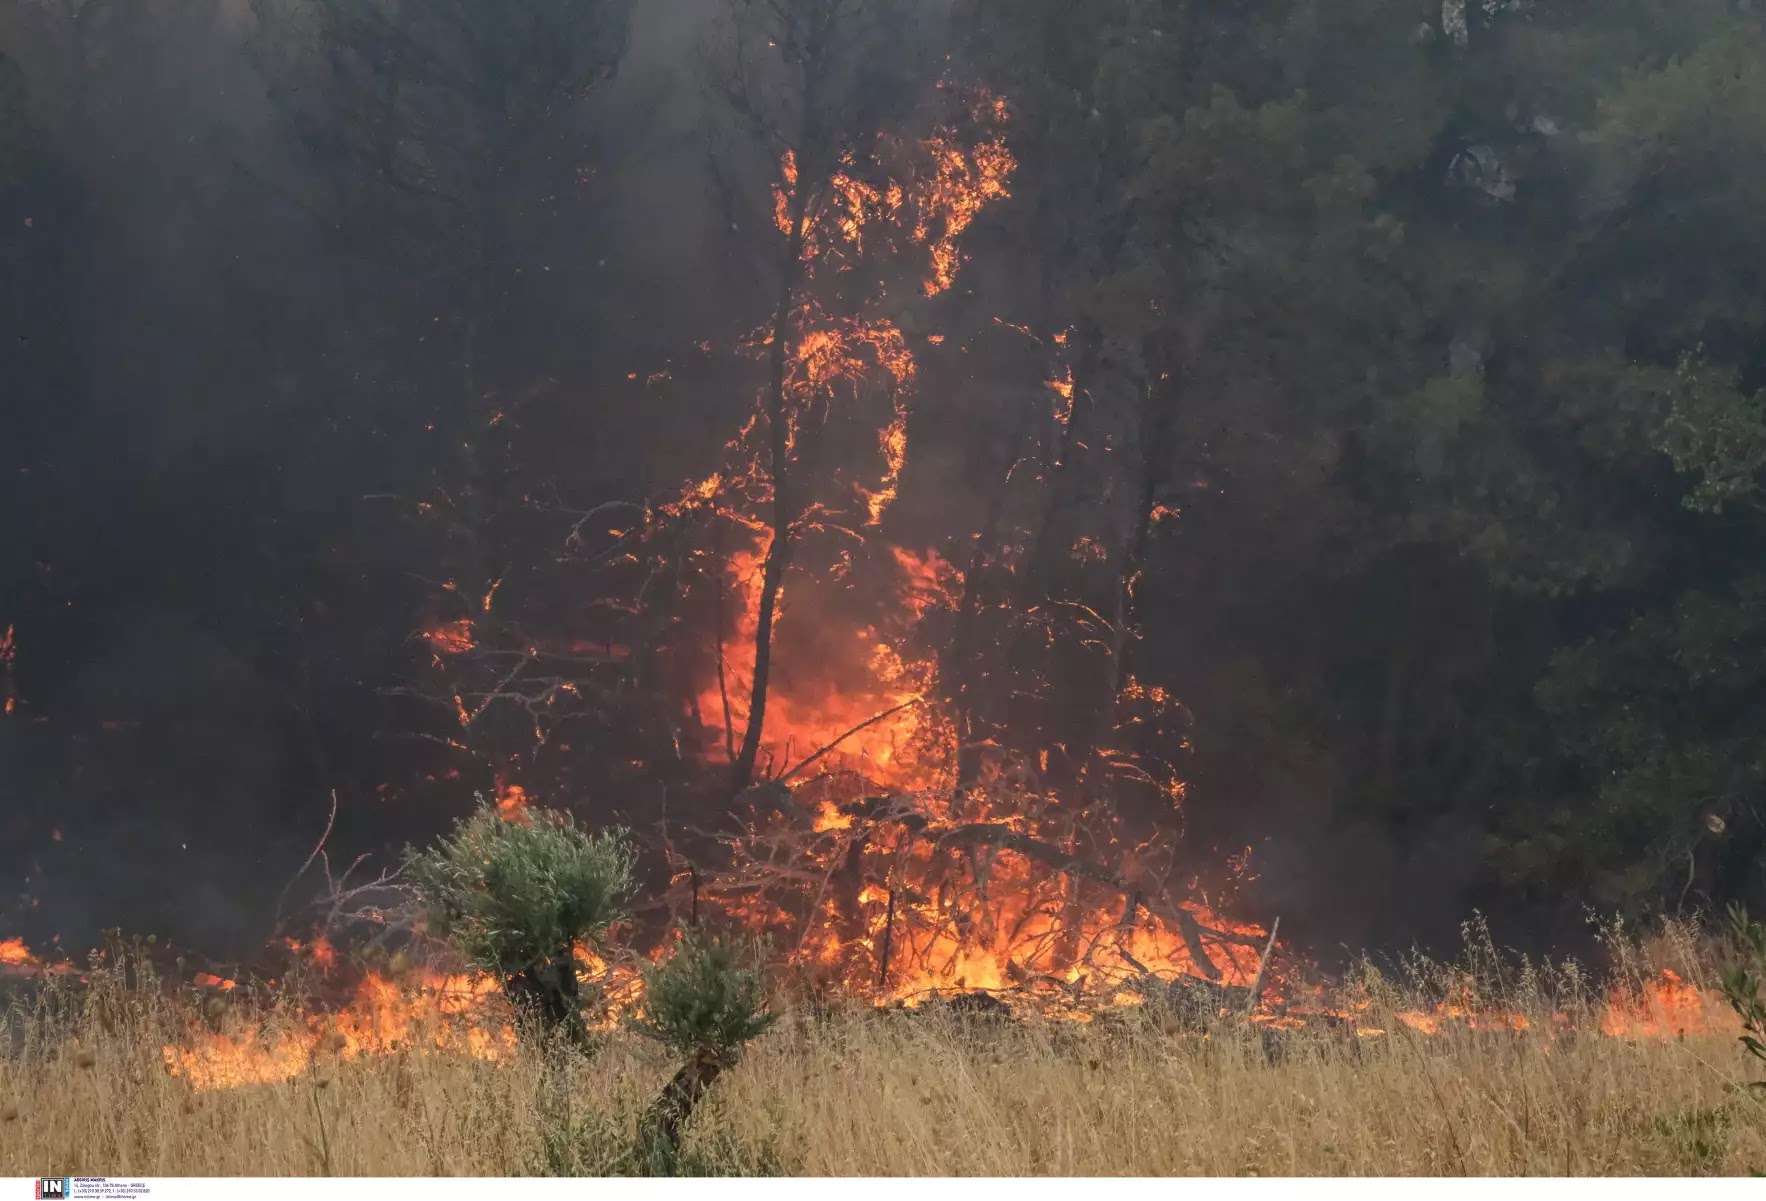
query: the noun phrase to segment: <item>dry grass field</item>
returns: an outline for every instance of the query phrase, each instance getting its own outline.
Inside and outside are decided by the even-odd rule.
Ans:
[[[1571,973],[1522,972],[1508,980],[1501,1023],[1404,1019],[1422,979],[1373,981],[1358,992],[1357,1031],[1313,1026],[1274,1034],[1233,1020],[1200,1034],[1161,1008],[1126,1009],[1096,1021],[999,1021],[932,1012],[789,1015],[761,1038],[694,1116],[678,1171],[830,1175],[1410,1175],[1694,1175],[1766,1171],[1766,1097],[1739,1087],[1751,1070],[1715,997],[1701,1029],[1678,1037],[1665,1029],[1677,1015],[1636,1011],[1625,1034],[1601,1034],[1603,994]],[[638,1116],[677,1065],[662,1049],[626,1034],[610,1034],[595,1054],[549,1076],[534,1051],[513,1048],[489,1059],[408,1031],[398,1049],[358,1054],[323,1044],[272,1083],[202,1088],[167,1069],[167,1039],[190,1039],[193,1022],[241,1035],[243,1045],[275,1046],[279,1030],[310,1031],[311,1020],[277,1009],[267,1013],[124,988],[120,979],[94,977],[91,986],[13,1005],[11,1051],[0,1060],[0,1174],[277,1175],[496,1175],[629,1173]]]

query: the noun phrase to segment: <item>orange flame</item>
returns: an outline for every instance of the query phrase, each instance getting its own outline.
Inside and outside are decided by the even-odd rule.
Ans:
[[[13,687],[12,673],[16,657],[16,644],[15,627],[8,625],[3,633],[0,633],[0,713],[9,715],[15,712],[17,699]]]
[[[941,131],[925,144],[935,164],[935,173],[920,208],[921,216],[914,230],[914,239],[927,245],[932,257],[932,273],[922,286],[929,298],[952,288],[961,265],[957,241],[988,204],[1011,197],[1006,183],[1018,165],[997,132],[980,146],[964,149],[950,131]],[[1004,121],[1003,104],[994,110],[1000,123]]]
[[[161,1054],[169,1071],[202,1089],[282,1082],[305,1073],[327,1060],[348,1060],[362,1055],[387,1053],[405,1045],[422,1044],[484,1058],[505,1057],[514,1047],[514,1032],[506,1014],[486,1013],[486,1002],[501,992],[495,980],[486,976],[426,975],[414,986],[403,988],[373,972],[363,978],[348,1006],[335,1014],[313,1014],[282,1031],[249,1030],[197,1036],[189,1045],[164,1047]]]
[[[505,821],[524,824],[531,820],[528,811],[528,796],[526,791],[521,785],[505,783],[499,776],[495,788],[497,812]]]
[[[1611,1037],[1638,1039],[1667,1040],[1686,1034],[1710,1032],[1714,1030],[1740,1031],[1739,1018],[1725,1006],[1714,1013],[1707,1009],[1705,996],[1700,990],[1690,985],[1675,971],[1664,969],[1659,976],[1635,988],[1619,986],[1610,996],[1600,1021],[1600,1032]]]
[[[462,618],[426,630],[423,634],[437,653],[449,655],[463,654],[476,648],[472,619]],[[487,594],[485,601],[488,608],[491,597]]]
[[[787,657],[769,688],[762,743],[779,774],[831,747],[838,763],[858,764],[881,783],[908,784],[915,770],[908,759],[928,728],[927,717],[919,702],[931,682],[931,664],[910,663],[871,626],[855,631],[839,661],[816,662],[813,674],[797,674]],[[747,721],[765,551],[760,548],[733,553],[727,568],[728,586],[740,603],[734,628],[723,644],[724,679],[709,679],[698,689],[698,711],[719,721],[727,709],[732,726],[739,730]]]
[[[46,960],[32,953],[20,937],[0,939],[0,969],[30,975],[50,974],[57,975],[69,975],[76,969],[65,960]]]

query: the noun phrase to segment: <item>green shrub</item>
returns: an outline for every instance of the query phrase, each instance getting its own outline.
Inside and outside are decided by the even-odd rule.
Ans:
[[[766,978],[756,964],[764,960],[764,949],[757,944],[742,946],[720,937],[693,933],[684,938],[662,965],[645,973],[645,1015],[629,1023],[633,1030],[686,1055],[708,1047],[727,1060],[734,1060],[743,1046],[771,1026],[776,1016],[766,1012]]]
[[[1740,1039],[1747,1053],[1762,1067],[1766,1067],[1766,998],[1761,994],[1766,981],[1766,925],[1752,920],[1741,906],[1732,906],[1730,910],[1731,931],[1739,952],[1739,961],[1722,967],[1720,977],[1722,990],[1729,1003],[1741,1019],[1744,1032]],[[1751,1083],[1750,1087],[1766,1092],[1766,1079]]]
[[[526,821],[507,821],[481,800],[478,810],[427,850],[405,849],[405,872],[431,933],[452,943],[475,966],[502,978],[512,1000],[548,1033],[563,1033],[578,1043],[586,1039],[576,961],[578,946],[601,939],[609,926],[625,917],[635,890],[635,860],[622,830],[591,835],[577,828],[568,814],[541,809],[529,810]]]
[[[767,980],[757,965],[764,960],[764,949],[758,944],[746,947],[696,931],[686,936],[661,966],[646,973],[645,1014],[628,1022],[634,1031],[689,1057],[645,1115],[640,1151],[653,1174],[673,1173],[681,1164],[681,1131],[686,1121],[718,1076],[737,1062],[745,1045],[772,1025],[775,1016],[767,1012]]]

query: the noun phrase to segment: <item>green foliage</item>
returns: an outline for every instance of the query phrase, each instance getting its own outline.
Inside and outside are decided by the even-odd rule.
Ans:
[[[1529,815],[1527,841],[1554,838],[1556,850],[1521,873],[1550,879],[1553,864],[1595,903],[1630,910],[1672,907],[1687,884],[1688,856],[1706,861],[1709,884],[1727,892],[1744,887],[1758,852],[1750,806],[1766,776],[1766,750],[1756,734],[1766,716],[1766,577],[1750,577],[1732,586],[1727,595],[1688,592],[1670,611],[1636,617],[1621,631],[1557,653],[1537,690],[1538,705],[1551,720],[1556,742],[1576,763],[1589,765],[1588,786],[1598,803],[1581,808],[1547,807]]]
[[[1704,369],[1688,355],[1676,373],[1676,388],[1656,445],[1671,458],[1676,468],[1696,481],[1681,503],[1692,511],[1720,515],[1728,505],[1754,500],[1762,473],[1766,471],[1766,422],[1761,413],[1761,397],[1744,395],[1735,388],[1733,376]]]
[[[429,850],[406,849],[404,870],[419,896],[431,932],[452,942],[476,965],[508,978],[573,950],[582,940],[596,938],[625,915],[636,888],[634,856],[621,829],[589,835],[576,827],[568,814],[529,809],[529,821],[509,822],[482,801],[477,811]]]
[[[767,1012],[767,981],[758,964],[764,960],[764,948],[694,931],[688,934],[660,966],[646,973],[645,1014],[630,1024],[636,1032],[684,1054],[708,1047],[727,1061],[739,1054],[743,1046],[771,1026],[777,1016]]]
[[[1745,909],[1738,905],[1730,908],[1731,932],[1742,957],[1739,962],[1724,967],[1721,973],[1721,987],[1728,1002],[1742,1020],[1744,1032],[1740,1039],[1746,1051],[1762,1068],[1766,1068],[1766,984],[1766,925],[1750,919]],[[1766,1092],[1766,1078],[1750,1083],[1751,1088]]]
[[[1251,0],[1229,12],[1171,5],[1103,4],[1069,20],[1052,4],[987,4],[980,55],[1012,100],[1022,161],[1009,220],[1044,219],[1026,238],[1068,293],[1047,326],[1094,330],[1085,444],[1169,446],[1169,459],[1148,463],[1152,496],[1182,512],[1185,568],[1155,545],[1141,580],[1137,674],[1167,673],[1197,699],[1192,814],[1222,846],[1270,829],[1269,805],[1209,806],[1203,797],[1274,797],[1277,827],[1343,834],[1344,865],[1385,844],[1416,852],[1426,833],[1478,897],[1525,893],[1543,903],[1661,910],[1757,893],[1766,826],[1746,802],[1766,780],[1765,602],[1751,582],[1766,546],[1766,310],[1755,267],[1766,253],[1765,46],[1759,19],[1722,0],[1627,0],[1585,11],[1568,5],[1417,5],[1398,0]],[[1135,372],[1173,380],[1160,439],[1101,399]],[[1062,471],[1111,496],[1124,460],[1075,445]],[[1077,578],[1062,599],[1096,608],[1111,601]],[[1382,909],[1436,877],[1395,881]],[[1118,535],[1079,521],[1057,541]],[[1361,887],[1349,867],[1321,890]],[[1131,360],[1117,379],[1095,359]]]
[[[1205,104],[1187,110],[1181,118],[1161,117],[1149,122],[1143,135],[1148,162],[1134,184],[1139,200],[1184,209],[1220,210],[1252,202],[1268,203],[1296,197],[1305,161],[1303,112],[1299,101],[1291,99],[1248,108],[1225,87],[1216,87]]]

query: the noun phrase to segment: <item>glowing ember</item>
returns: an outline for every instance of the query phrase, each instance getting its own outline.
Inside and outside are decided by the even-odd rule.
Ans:
[[[528,796],[526,791],[521,785],[504,783],[499,777],[496,788],[496,806],[498,814],[506,821],[524,823],[530,820],[528,812]]]
[[[953,287],[961,262],[956,242],[988,204],[1010,197],[1007,182],[1018,165],[997,131],[985,143],[967,150],[959,144],[954,133],[944,130],[926,143],[937,169],[919,209],[922,215],[914,230],[915,240],[926,244],[932,255],[932,273],[923,286],[926,296],[935,296]],[[992,106],[992,117],[1001,125],[1005,119],[1003,101]]]
[[[463,618],[424,631],[423,636],[438,654],[457,655],[472,651],[476,645],[472,620]],[[485,600],[488,607],[491,597],[487,593]]]
[[[309,943],[304,943],[299,940],[291,939],[284,940],[284,944],[291,953],[304,958],[312,967],[317,968],[322,975],[330,973],[337,965],[338,961],[337,951],[329,939],[321,935]]]
[[[14,690],[12,676],[17,652],[15,628],[9,624],[0,636],[0,713],[10,715],[15,711],[17,699]]]

